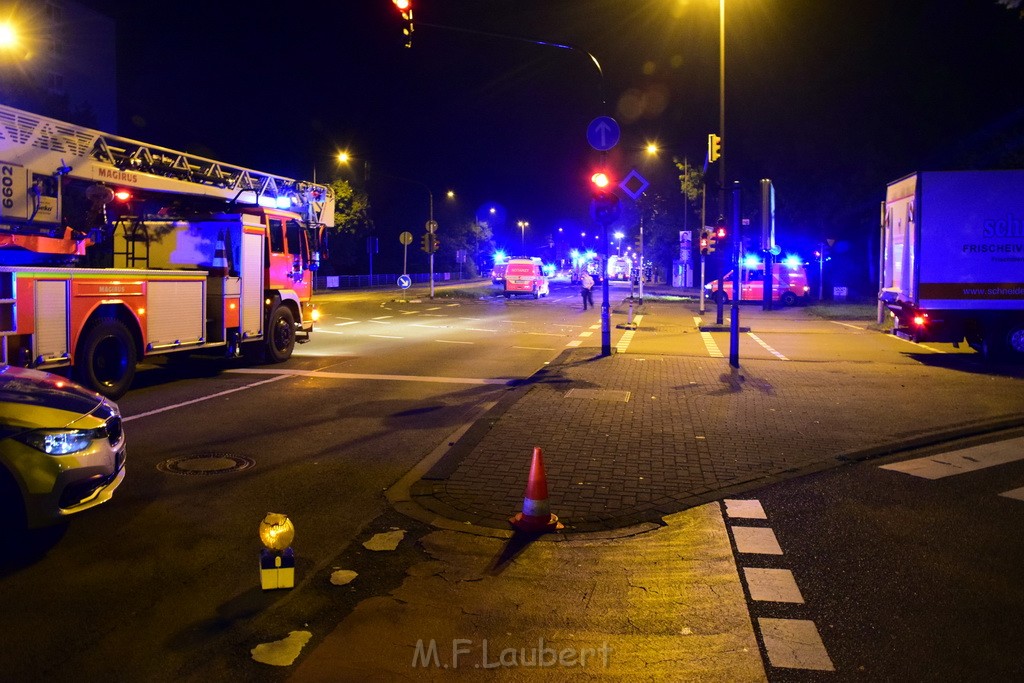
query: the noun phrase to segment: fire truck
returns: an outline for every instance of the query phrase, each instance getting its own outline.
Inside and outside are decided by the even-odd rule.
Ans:
[[[323,230],[334,225],[334,195],[326,186],[264,173],[86,128],[0,105],[0,362],[43,369],[67,368],[78,382],[108,397],[118,398],[130,388],[139,361],[150,356],[207,352],[279,363],[291,357],[295,343],[308,341],[317,313],[312,301],[312,279],[319,262],[318,247]]]

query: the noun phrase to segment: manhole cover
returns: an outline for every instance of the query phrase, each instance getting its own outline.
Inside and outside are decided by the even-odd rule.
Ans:
[[[245,470],[255,465],[255,460],[245,457],[219,453],[210,453],[178,457],[164,461],[156,467],[160,471],[183,475],[210,475]]]

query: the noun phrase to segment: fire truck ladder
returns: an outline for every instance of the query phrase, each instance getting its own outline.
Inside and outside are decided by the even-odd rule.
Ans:
[[[120,264],[116,257],[124,257],[123,265],[127,268],[149,268],[149,257],[150,237],[147,222],[139,216],[122,216],[114,224],[112,234],[114,264]],[[124,241],[124,251],[118,251],[116,247],[118,231],[120,228]],[[139,245],[142,245],[141,254]]]
[[[261,172],[101,132],[33,114],[0,104],[0,151],[5,161],[29,166],[38,172],[67,174],[76,177],[114,184],[121,183],[142,189],[219,197],[232,202],[285,208],[302,213],[310,227],[321,225],[333,226],[334,193],[326,186]]]

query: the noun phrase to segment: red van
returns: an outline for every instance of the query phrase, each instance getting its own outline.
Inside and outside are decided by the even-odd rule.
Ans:
[[[775,263],[772,268],[773,278],[772,286],[775,300],[784,305],[789,306],[808,302],[810,295],[805,268],[801,265],[791,266],[784,263]],[[764,283],[764,264],[760,263],[755,267],[741,271],[741,301],[763,301]],[[708,298],[714,301],[729,302],[733,295],[733,270],[723,275],[723,290],[713,290],[716,283],[712,282],[705,285]]]
[[[543,270],[543,266],[540,258],[524,259],[510,259],[506,266],[504,288],[504,296],[508,298],[515,294],[530,294],[535,298],[549,295],[549,281]]]

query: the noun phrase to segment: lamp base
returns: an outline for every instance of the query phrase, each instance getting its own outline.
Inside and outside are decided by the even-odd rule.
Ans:
[[[289,547],[283,551],[277,552],[265,549],[260,552],[260,570],[261,586],[263,590],[268,590],[294,587],[295,569],[294,550]]]

